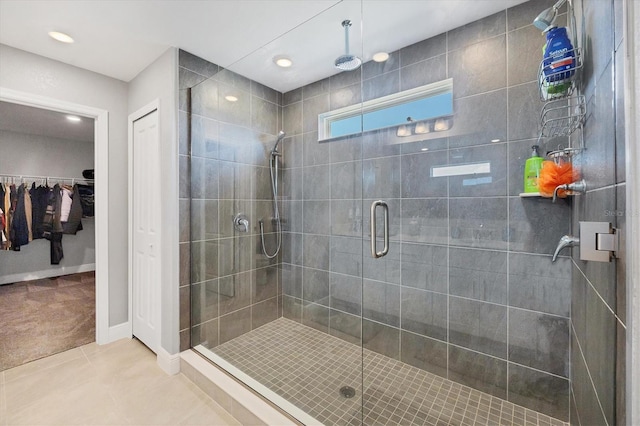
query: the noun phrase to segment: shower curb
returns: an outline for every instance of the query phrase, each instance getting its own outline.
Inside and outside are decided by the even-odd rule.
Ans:
[[[188,350],[180,353],[180,371],[204,392],[227,411],[243,425],[265,425],[284,426],[301,424],[296,422],[265,401],[253,392],[192,350]]]

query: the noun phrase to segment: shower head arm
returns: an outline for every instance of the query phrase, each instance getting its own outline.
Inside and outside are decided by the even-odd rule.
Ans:
[[[345,55],[349,55],[349,28],[352,24],[350,20],[345,20],[341,23],[344,28],[345,32]]]

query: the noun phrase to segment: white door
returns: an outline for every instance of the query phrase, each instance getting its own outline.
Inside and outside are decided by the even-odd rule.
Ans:
[[[159,345],[160,263],[160,197],[161,183],[159,157],[158,111],[154,111],[133,122],[133,152],[132,183],[133,187],[132,208],[132,228],[133,232],[132,245],[132,299],[133,335],[156,353]]]

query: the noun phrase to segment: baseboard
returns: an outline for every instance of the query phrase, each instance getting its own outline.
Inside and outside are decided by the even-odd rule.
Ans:
[[[164,348],[160,347],[157,353],[157,363],[163,371],[169,375],[174,375],[180,373],[180,354],[169,354]]]
[[[129,322],[126,322],[121,324],[114,326],[109,327],[108,332],[108,336],[107,340],[104,344],[110,343],[124,338],[132,338],[131,330],[131,326]]]
[[[96,267],[95,263],[87,264],[72,266],[62,266],[58,268],[53,268],[45,270],[8,275],[0,276],[0,285],[47,278],[84,272],[95,271]]]

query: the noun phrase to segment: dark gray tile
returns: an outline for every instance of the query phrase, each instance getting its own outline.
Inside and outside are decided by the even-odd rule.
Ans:
[[[303,237],[303,262],[304,266],[316,269],[321,269],[327,271],[329,270],[330,248],[330,236],[312,235],[305,234]]]
[[[281,201],[280,204],[281,208],[280,209],[281,225],[283,232],[302,232],[303,206],[303,201]]]
[[[210,77],[219,71],[218,65],[214,64],[184,50],[179,49],[179,66],[186,68],[192,71],[207,77]]]
[[[626,236],[624,230],[627,230],[626,221],[626,184],[616,186],[616,196],[617,212],[624,212],[623,214],[616,217],[617,228],[623,231],[619,232],[619,247],[623,247],[619,252],[615,261],[616,267],[616,306],[615,313],[623,324],[627,324],[627,311],[626,307],[627,303],[627,278],[626,274],[627,266],[627,257],[626,242]]]
[[[302,299],[306,302],[313,302],[325,306],[329,306],[329,272],[325,271],[321,271],[314,269],[305,268],[302,277]]]
[[[404,331],[401,331],[401,361],[413,366],[430,372],[444,378],[447,378],[447,347],[446,343]]]
[[[183,80],[188,79],[191,81],[182,81],[181,84],[188,85],[199,83],[191,92],[191,110],[192,114],[206,117],[214,119],[219,119],[219,83],[214,80],[206,80],[202,81],[200,76],[187,71],[182,74]],[[188,107],[186,104],[183,108],[182,101],[180,108],[186,111]]]
[[[214,118],[216,118],[227,123],[244,126],[251,122],[251,96],[249,92],[234,86],[220,82],[218,85],[218,105],[217,112]],[[235,101],[230,101],[226,98],[231,96],[238,99]]]
[[[328,142],[330,149],[330,159],[331,163],[340,163],[350,161],[354,161],[361,162],[363,153],[363,142],[362,133],[337,139]]]
[[[178,151],[179,155],[189,155],[191,142],[189,139],[190,125],[187,113],[184,111],[179,111],[178,134]]]
[[[571,348],[572,360],[571,364],[572,368],[572,379],[571,386],[575,396],[576,410],[581,420],[581,423],[587,425],[595,425],[608,424],[601,409],[597,394],[593,387],[588,371],[575,338],[572,338],[572,344]]]
[[[337,91],[338,89],[353,85],[359,85],[362,79],[362,68],[359,68],[350,72],[341,72],[330,77],[329,76],[330,91],[333,92]]]
[[[362,274],[363,251],[362,240],[359,238],[332,236],[330,243],[330,267],[332,272],[360,277]]]
[[[379,98],[385,96],[396,93],[400,91],[400,73],[398,69],[384,74],[379,75],[370,79],[364,80],[362,90],[362,101],[366,101]]]
[[[616,322],[616,363],[615,370],[616,374],[615,383],[615,420],[621,424],[627,424],[626,418],[626,412],[627,402],[626,398],[627,388],[627,364],[626,360],[627,356],[626,343],[626,336],[627,330],[620,322]]]
[[[481,174],[469,174],[449,177],[449,197],[507,196],[507,143],[495,143],[495,144],[464,148],[453,149],[449,151],[449,164],[453,166],[458,165],[478,163],[489,163],[490,172]]]
[[[266,324],[277,319],[278,317],[278,301],[277,296],[258,303],[251,306],[251,321],[252,330]]]
[[[507,358],[507,307],[478,301],[453,297],[449,297],[449,304],[449,342],[455,344],[503,359]]]
[[[264,235],[276,233],[278,232],[278,223],[274,216],[274,212],[273,201],[269,200],[254,200],[251,204],[249,219],[250,224],[249,233],[259,235],[261,234],[261,226],[260,222],[262,222],[262,231]],[[245,203],[250,202],[247,200],[241,200],[240,203]],[[242,231],[236,231],[236,234],[242,235]],[[282,207],[278,211],[283,212]],[[279,206],[283,206],[280,202]],[[282,225],[282,218],[281,220],[281,227]]]
[[[358,161],[350,162],[331,164],[330,177],[330,181],[331,185],[330,190],[332,199],[356,199],[362,197],[362,162]],[[315,181],[312,185],[317,186],[324,187],[325,182],[319,181]],[[324,178],[324,175],[317,178]]]
[[[440,34],[440,35],[424,40],[403,48],[400,51],[400,62],[402,67],[445,53],[447,40],[446,39],[446,34]]]
[[[303,165],[303,137],[299,135],[285,137],[280,145],[280,149],[283,153],[283,157],[280,158],[282,164],[285,168],[302,167]]]
[[[363,197],[368,199],[377,198],[400,198],[400,157],[386,157],[376,159],[364,160],[362,165],[363,173]]]
[[[182,286],[187,285],[191,283],[191,253],[190,248],[191,248],[189,243],[179,243],[179,285]]]
[[[334,336],[353,344],[360,345],[361,343],[361,337],[362,319],[358,316],[331,309],[330,312],[330,326],[329,333]]]
[[[512,86],[533,81],[538,82],[538,76],[539,66],[543,56],[541,48],[544,43],[544,38],[540,36],[540,31],[532,25],[528,25],[508,33],[507,38],[507,55],[508,61],[507,65],[508,81],[508,85]]]
[[[400,213],[402,224],[402,233],[401,237],[403,241],[436,244],[447,244],[449,231],[448,228],[448,200],[445,198],[429,198],[425,199],[402,199]]]
[[[485,144],[497,139],[501,141],[507,140],[507,89],[502,89],[490,92],[459,99],[454,102],[454,115],[452,128],[443,134],[449,137],[449,143],[452,148],[456,147]]]
[[[248,93],[250,93],[251,89],[251,80],[243,76],[228,69],[220,68],[219,72],[213,77],[222,84],[226,85],[232,88],[238,89]]]
[[[250,272],[242,273],[223,277],[218,280],[219,302],[219,309],[220,315],[224,315],[246,307],[251,304],[252,276]]]
[[[367,79],[392,71],[398,68],[400,64],[400,51],[395,51],[393,52],[389,52],[389,57],[386,61],[382,62],[376,62],[372,60],[367,62],[362,65],[362,78]]]
[[[253,304],[274,298],[278,295],[278,268],[274,266],[264,268],[256,269],[252,271],[253,276],[251,281],[252,285],[251,302]]]
[[[362,278],[360,277],[331,273],[330,276],[330,306],[333,310],[337,310],[356,315],[360,315],[362,311]]]
[[[295,102],[298,102],[302,100],[302,88],[298,88],[291,91],[287,92],[283,94],[283,106],[285,106]]]
[[[298,135],[302,133],[302,129],[303,117],[302,113],[303,109],[302,106],[302,102],[296,102],[283,107],[282,111],[283,115],[283,130],[289,135]]]
[[[383,201],[386,202],[388,208],[389,230],[388,230],[390,241],[396,241],[400,240],[402,236],[401,232],[401,206],[402,200],[398,198],[393,198],[383,197]],[[370,227],[371,216],[370,214],[372,204],[380,199],[363,199],[361,211],[364,213],[362,218],[363,224],[364,236],[370,243],[370,236],[371,232]],[[384,237],[384,216],[385,212],[382,206],[377,206],[375,212],[376,230],[378,246]]]
[[[625,100],[624,79],[624,62],[625,54],[622,50],[615,53],[614,83],[615,121],[615,131],[616,151],[615,155],[616,161],[616,183],[625,182],[626,178],[626,172],[625,135],[625,129],[626,125],[624,101]],[[614,5],[622,4],[622,1],[614,1]],[[620,8],[616,5],[616,9]]]
[[[268,101],[256,96],[251,96],[251,127],[255,130],[272,135],[276,135],[280,129],[279,130],[278,115],[278,106],[274,103]]]
[[[220,326],[219,337],[220,344],[224,343],[248,332],[251,331],[251,308],[247,307],[238,311],[220,317],[219,322]]]
[[[330,78],[324,78],[326,79],[316,81],[307,85],[302,88],[303,98],[305,100],[309,99],[316,96],[323,94],[327,94],[330,90]]]
[[[219,272],[220,276],[224,276],[247,271],[253,268],[252,243],[254,237],[248,236],[241,236],[217,240],[219,247]]]
[[[223,161],[219,162],[220,184],[220,199],[233,200],[247,200],[252,198],[251,183],[252,176],[251,171],[251,166]]]
[[[584,61],[582,81],[598,83],[601,75],[611,59],[614,46],[614,21],[612,1],[597,1],[595,2],[583,2],[583,14],[582,21],[584,26],[585,36],[586,40],[583,41],[584,50],[583,55]],[[584,92],[587,96],[590,92],[588,86]]]
[[[308,132],[303,135],[303,166],[326,164],[330,163],[331,158],[330,153],[331,142],[318,142],[317,127],[314,131]],[[317,113],[316,115],[316,125],[317,123]]]
[[[202,324],[193,326],[190,331],[191,347],[194,347],[200,344],[208,348],[215,348],[219,343],[218,335],[219,321],[216,319]]]
[[[507,362],[502,360],[467,350],[449,344],[448,366],[449,368],[449,379],[497,397],[506,399],[507,393]]]
[[[280,271],[282,287],[282,293],[285,295],[297,298],[302,298],[302,275],[303,271],[302,267],[285,263],[280,265]]]
[[[282,261],[286,263],[297,265],[303,265],[303,234],[295,233],[283,232],[282,241]]]
[[[519,251],[552,255],[561,237],[570,233],[571,205],[561,199],[554,204],[547,199],[510,197],[509,202],[509,250],[514,251]],[[561,254],[568,254],[567,251]]]
[[[389,357],[395,359],[399,359],[400,330],[378,323],[367,320],[362,320],[362,343],[364,348]]]
[[[572,291],[571,292],[572,263],[570,259],[562,257],[557,259],[556,263],[551,263],[548,257],[528,254],[509,253],[509,305],[530,310],[569,317]]]
[[[443,294],[435,293],[428,291],[403,287],[401,290],[401,328],[425,336],[437,339],[445,342],[447,338],[447,296]]]
[[[525,310],[509,308],[509,361],[567,378],[569,377],[569,319]]]
[[[192,331],[191,329],[187,329],[185,330],[180,330],[179,335],[179,350],[182,352],[188,350],[191,346],[191,338],[190,336]],[[195,346],[201,342],[197,342],[199,343],[193,345]],[[216,325],[216,329],[217,331],[217,327]]]
[[[219,124],[217,121],[207,118],[195,115],[191,116],[191,154],[194,156],[216,159],[218,158]]]
[[[190,204],[189,200],[185,199],[179,199],[179,210],[180,214],[179,221],[179,242],[188,242],[190,239],[190,225],[191,227],[190,218]]]
[[[484,301],[502,304],[507,304],[507,253],[494,251],[463,249],[451,247],[449,251],[449,291],[453,295]]]
[[[359,237],[362,236],[362,221],[363,223],[362,201],[358,199],[354,199],[350,200],[331,200],[331,225],[332,235]]]
[[[328,93],[310,98],[305,98],[303,102],[303,132],[313,132],[318,130],[318,115],[330,111],[330,105],[329,94]]]
[[[426,152],[418,154],[406,155],[402,155],[401,174],[401,190],[403,199],[404,198],[446,197],[448,180],[446,177],[431,177],[433,167],[447,166],[448,162],[447,151],[438,151],[436,152]],[[365,173],[365,188],[367,175]]]
[[[191,174],[190,157],[181,155],[179,157],[179,198],[190,198],[191,178]]]
[[[229,123],[221,122],[219,125],[219,141],[218,154],[220,159],[226,161],[231,161],[244,164],[248,164],[261,165],[267,168],[269,163],[266,152],[266,141],[262,140],[267,138],[265,135],[255,131],[248,127],[245,127],[247,123],[242,123],[238,125]],[[273,136],[269,136],[269,149],[271,149]]]
[[[368,132],[362,134],[362,146],[367,148],[362,150],[362,158],[372,158],[385,157],[399,155],[401,150],[400,138],[396,136],[397,128],[389,128]]]
[[[191,238],[195,241],[219,238],[220,234],[218,226],[218,200],[197,200],[195,199],[191,201]]]
[[[178,76],[179,86],[179,91],[185,91],[189,88],[194,88],[207,79],[206,77],[181,66],[178,70],[179,78]],[[186,104],[183,110],[187,110]]]
[[[571,283],[571,306],[572,336],[582,342],[586,342],[587,322],[587,288],[589,285],[582,273],[576,265],[572,263]]]
[[[400,82],[400,90],[403,91],[415,88],[421,86],[445,80],[447,76],[446,69],[447,58],[446,55],[439,55],[439,56],[422,61],[406,66],[401,69]]]
[[[362,300],[363,306],[362,313],[364,318],[396,327],[400,327],[400,286],[379,281],[368,280],[364,280],[363,285],[363,296]]]
[[[370,239],[365,238],[362,242],[363,248],[363,277],[365,278],[387,282],[389,283],[400,284],[401,278],[401,244],[397,243],[391,242],[388,254],[381,258],[373,258],[371,252]],[[378,247],[382,247],[382,241],[377,241]]]
[[[193,242],[191,245],[191,279],[193,283],[214,279],[218,277],[218,261],[219,245],[217,240],[215,241],[211,241]]]
[[[269,167],[251,166],[250,171],[252,178],[252,187],[251,198],[261,200],[273,200],[273,196],[271,178],[271,172]]]
[[[331,204],[329,200],[325,200],[321,201],[303,201],[303,232],[307,233],[327,235],[331,235]]]
[[[500,198],[483,197],[485,198],[469,198],[451,199],[449,203],[450,219],[450,244],[457,246],[484,248],[503,250],[507,249],[508,244],[507,225],[507,198]]]
[[[542,107],[540,100],[538,86],[536,82],[528,83],[508,88],[508,135],[509,141],[513,141],[523,139],[537,138],[540,132],[539,125],[539,118]]]
[[[290,319],[297,322],[302,322],[302,301],[301,299],[283,295],[283,317]]]
[[[327,165],[322,165],[318,166],[308,166],[303,169],[303,186],[304,190],[303,197],[304,200],[327,200],[331,198],[331,194],[333,178],[332,173],[331,166]]]
[[[334,90],[332,89],[330,96],[330,109],[333,110],[353,105],[362,102],[362,95],[361,84],[359,83],[340,88]]]
[[[181,330],[189,328],[191,320],[192,312],[190,300],[191,290],[190,286],[183,286],[179,288],[179,329]],[[194,303],[194,308],[197,307]],[[217,315],[213,315],[212,318],[216,316]],[[194,321],[195,324],[195,318]]]
[[[219,162],[216,160],[193,157],[191,159],[191,182],[192,198],[197,199],[214,199],[218,198]]]
[[[303,168],[294,168],[290,169],[286,169],[282,171],[281,180],[282,178],[282,191],[283,197],[286,197],[291,200],[302,200],[303,196],[303,186],[302,184],[303,180],[302,176]]]
[[[509,366],[509,384],[508,400],[514,403],[564,421],[569,421],[569,381],[565,379],[538,371],[523,367],[510,363]]]
[[[194,324],[199,324],[217,318],[219,314],[218,307],[218,280],[210,280],[202,283],[192,284],[191,287],[191,317]]]
[[[608,424],[614,424],[615,404],[615,390],[616,322],[615,318],[606,306],[590,287],[587,287],[586,302],[586,340],[581,342],[587,366],[597,395]]]
[[[401,251],[401,278],[403,286],[446,293],[447,289],[447,248],[445,247],[417,244],[402,243]]]
[[[277,105],[281,103],[282,94],[273,89],[254,81],[251,81],[251,92],[252,94],[261,98]]]
[[[502,11],[452,30],[447,33],[447,46],[449,51],[451,51],[505,33],[506,29],[506,11]]]
[[[506,84],[506,36],[502,35],[469,45],[458,50],[451,51],[448,55],[448,63],[449,77],[454,79],[454,98],[459,98],[503,88]]]
[[[330,308],[313,303],[303,302],[302,313],[302,323],[317,330],[325,333],[329,333],[329,316]]]

